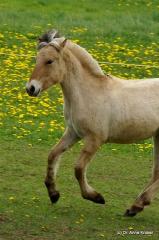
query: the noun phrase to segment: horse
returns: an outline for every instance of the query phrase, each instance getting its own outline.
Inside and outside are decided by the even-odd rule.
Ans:
[[[159,188],[159,78],[127,80],[110,75],[106,75],[102,70],[97,62],[85,49],[73,42],[59,35],[57,31],[50,31],[45,34],[39,39],[38,50],[35,67],[26,86],[26,90],[29,95],[35,97],[39,96],[41,92],[56,84],[61,86],[64,99],[64,115],[67,126],[63,135],[59,141],[53,148],[48,157],[47,173],[45,182],[51,202],[56,203],[61,195],[56,187],[56,176],[59,164],[59,158],[61,154],[70,148],[81,139],[84,143],[75,166],[75,176],[79,183],[82,198],[101,204],[105,203],[105,198],[88,184],[86,173],[88,164],[101,145],[108,143],[115,143],[126,144],[133,143],[153,137],[154,143],[154,160],[152,176],[148,184],[145,188],[138,196],[132,205],[125,212],[124,216],[134,216],[143,210],[145,206],[149,205]]]

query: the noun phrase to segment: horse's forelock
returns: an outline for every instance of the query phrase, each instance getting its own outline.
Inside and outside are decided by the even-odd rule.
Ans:
[[[58,31],[54,29],[52,30],[51,30],[45,33],[41,36],[39,38],[39,43],[37,47],[38,50],[46,46],[54,40],[54,39],[59,38],[60,38],[60,35]]]
[[[37,50],[39,50],[44,47],[48,45],[48,43],[46,42],[40,42],[37,48],[39,49]]]
[[[60,36],[59,32],[57,30],[53,29],[54,30],[51,30],[45,33],[41,36],[39,38],[39,44],[40,42],[44,42],[51,43],[49,42],[53,41],[54,38],[59,38]]]

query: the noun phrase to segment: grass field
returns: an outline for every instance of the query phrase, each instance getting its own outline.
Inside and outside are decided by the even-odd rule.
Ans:
[[[47,91],[37,99],[31,98],[25,93],[25,85],[35,64],[36,46],[36,39],[42,32],[51,28],[57,28],[68,37],[86,48],[100,62],[106,61],[110,62],[144,64],[150,65],[152,67],[142,67],[100,64],[105,72],[125,78],[143,78],[158,77],[159,73],[158,61],[159,55],[159,1],[138,0],[134,1],[126,0],[104,1],[78,0],[53,0],[30,0],[26,1],[18,0],[5,0],[0,2],[0,67],[0,188],[0,239],[7,240],[53,240],[69,240],[128,239],[159,239],[159,233],[158,220],[159,222],[158,194],[150,207],[133,219],[123,217],[124,210],[130,206],[137,195],[144,187],[150,177],[152,164],[152,145],[151,140],[131,145],[113,145],[103,146],[88,169],[88,178],[90,183],[103,194],[106,200],[106,206],[99,206],[81,198],[78,184],[75,180],[73,168],[82,143],[76,146],[62,157],[62,162],[57,181],[61,194],[61,198],[55,206],[50,204],[43,182],[45,174],[48,153],[52,145],[57,142],[65,128],[62,110],[63,106],[62,94],[58,86]],[[132,230],[153,231],[153,235],[149,236],[137,235],[119,235],[118,232]]]

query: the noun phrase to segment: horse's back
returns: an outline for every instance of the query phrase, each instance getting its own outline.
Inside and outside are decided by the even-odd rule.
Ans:
[[[115,90],[115,94],[113,96],[111,105],[113,110],[111,116],[109,141],[122,143],[133,142],[151,137],[159,128],[159,78],[154,79],[136,80],[121,80],[121,87],[119,87]]]

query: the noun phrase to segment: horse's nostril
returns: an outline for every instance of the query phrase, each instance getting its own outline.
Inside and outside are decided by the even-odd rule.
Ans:
[[[34,93],[35,92],[35,88],[32,84],[30,88],[30,93]]]

